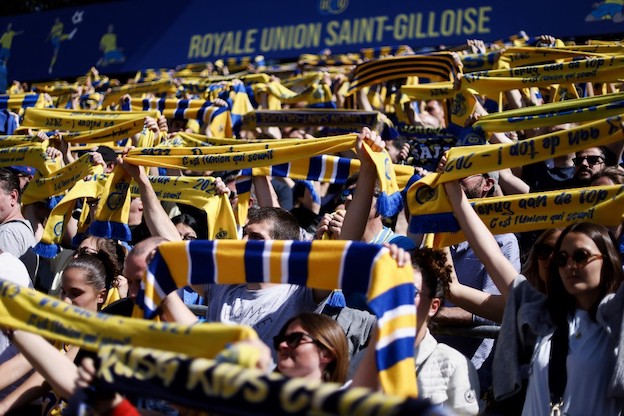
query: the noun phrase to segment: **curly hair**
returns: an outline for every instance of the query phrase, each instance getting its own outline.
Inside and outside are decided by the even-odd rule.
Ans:
[[[432,298],[438,298],[443,301],[446,293],[448,292],[451,279],[452,267],[446,263],[447,259],[446,253],[440,249],[426,248],[419,248],[414,251],[412,255],[412,264],[415,270],[421,271],[423,284],[426,286]]]

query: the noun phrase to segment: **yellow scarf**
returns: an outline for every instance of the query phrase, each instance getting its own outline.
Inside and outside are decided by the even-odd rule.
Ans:
[[[617,226],[621,224],[624,211],[624,185],[614,185],[546,192],[489,198],[475,199],[471,200],[475,210],[493,234],[514,233],[552,228],[563,228],[571,224],[581,221],[589,221],[606,226]],[[466,240],[464,233],[459,229],[458,224],[449,223],[452,229],[454,224],[457,232],[449,233],[435,233],[433,247],[443,247],[455,244]],[[427,214],[417,219],[418,222],[428,221]],[[441,216],[437,215],[434,220],[440,221]]]
[[[443,52],[430,55],[416,55],[395,57],[391,57],[365,62],[356,66],[353,73],[348,94],[351,95],[363,87],[370,86],[380,82],[385,81],[413,76],[421,78],[427,78],[435,82],[444,81],[452,81],[455,77],[455,67],[452,55],[448,52]]]
[[[239,343],[219,354],[215,360],[196,358],[155,349],[112,346],[105,346],[98,353],[97,385],[128,395],[156,397],[192,409],[191,413],[211,414],[232,413],[243,415],[261,414],[265,415],[304,414],[376,416],[381,415],[417,415],[430,408],[420,400],[393,396],[363,388],[344,389],[339,383],[315,382],[300,378],[289,378],[277,373],[265,373],[247,363],[257,361],[258,349],[251,345]],[[231,355],[239,359],[233,365]]]
[[[59,109],[50,109],[28,108],[25,112],[22,127],[28,127],[43,128],[73,131],[91,131],[109,127],[118,126],[122,123],[133,120],[142,119],[147,116],[157,118],[159,113],[156,111],[120,111],[116,112],[91,110],[91,111]]]
[[[303,140],[283,140],[271,142],[249,143],[232,146],[224,146],[185,148],[139,148],[131,150],[125,159],[129,163],[141,165],[198,170],[234,170],[249,167],[258,167],[283,164],[295,160],[350,149],[354,144],[355,135],[346,135],[326,138]],[[385,216],[393,216],[402,206],[402,201],[391,160],[387,152],[372,152],[366,144],[365,146],[376,166],[381,193],[378,204],[379,212]]]
[[[97,351],[105,345],[125,345],[137,347],[150,347],[156,345],[163,350],[186,354],[193,357],[213,358],[230,343],[248,339],[257,339],[257,334],[250,327],[212,323],[206,324],[183,325],[172,323],[163,323],[127,318],[88,311],[43,294],[33,289],[25,288],[0,279],[0,324],[6,327],[26,331],[83,348],[90,351]]]
[[[515,167],[546,160],[555,157],[571,153],[590,147],[605,145],[622,139],[621,116],[598,121],[564,131],[556,132],[520,141],[516,143],[498,144],[451,148],[448,152],[446,166],[444,172],[427,175],[410,187],[407,194],[408,204],[411,215],[447,212],[451,210],[443,188],[440,184],[473,175],[502,169]]]
[[[173,94],[176,92],[176,88],[172,81],[167,79],[148,82],[123,85],[123,86],[112,88],[111,90],[104,99],[101,106],[104,108],[118,103],[122,96],[129,93],[131,96],[144,94],[147,93],[156,93],[154,94],[169,93]]]
[[[71,132],[62,134],[63,139],[72,144],[84,143],[95,144],[93,143],[99,144],[117,141],[128,138],[142,131],[144,127],[144,116],[130,120],[121,122],[117,125],[89,131]]]
[[[236,223],[230,202],[226,195],[217,195],[213,177],[184,177],[150,176],[149,179],[159,200],[186,204],[203,210],[207,213],[208,225],[208,239],[237,239]],[[139,196],[138,186],[133,183],[130,188],[132,196]]]
[[[52,196],[61,194],[73,187],[75,183],[89,175],[102,173],[103,169],[101,165],[94,166],[91,161],[91,155],[85,154],[73,162],[45,177],[37,177],[29,183],[22,197],[22,203],[26,205],[43,200]]]
[[[58,160],[52,159],[46,154],[47,142],[38,144],[34,144],[30,146],[24,146],[0,148],[0,167],[6,167],[15,165],[26,166],[31,166],[38,170],[43,176],[48,175],[60,168],[60,161]]]
[[[130,199],[131,195],[128,191],[131,179],[122,167],[118,165],[113,170],[107,180],[95,214],[95,219],[89,228],[89,232],[95,236],[125,241],[130,241],[132,237],[128,225],[128,221],[130,209]]]
[[[612,94],[569,100],[513,110],[490,114],[482,117],[474,124],[474,128],[480,128],[487,132],[501,132],[527,129],[570,122],[586,122],[618,115],[624,113],[624,92]]]
[[[464,91],[468,88],[475,90],[480,94],[496,94],[500,91],[515,89],[521,89],[529,85],[533,87],[545,87],[555,84],[571,82],[575,83],[588,82],[604,82],[615,81],[622,76],[622,71],[624,67],[624,56],[615,56],[607,58],[591,58],[569,62],[527,66],[519,68],[504,69],[464,74],[461,83]]]
[[[63,198],[52,210],[47,220],[41,241],[36,245],[35,250],[39,255],[48,258],[54,257],[59,251],[59,246],[66,228],[67,221],[69,220],[77,200],[87,198],[95,199],[102,193],[105,183],[102,174],[101,176],[102,167],[98,165],[93,169],[95,173],[99,170],[100,174],[94,174],[87,182],[83,179],[78,180]],[[80,227],[85,224],[89,213],[89,206],[83,203],[83,208],[80,219],[78,221]]]

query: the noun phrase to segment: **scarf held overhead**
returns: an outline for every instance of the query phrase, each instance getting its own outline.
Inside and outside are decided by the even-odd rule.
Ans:
[[[215,324],[203,324],[183,325],[172,323],[160,323],[138,319],[125,318],[86,310],[41,293],[33,289],[28,289],[0,279],[0,325],[14,329],[28,331],[39,335],[83,348],[90,351],[97,351],[105,345],[125,345],[137,347],[145,347],[157,345],[163,350],[186,354],[193,357],[213,358],[230,343],[248,339],[257,339],[257,335],[253,329],[243,326]]]
[[[520,141],[516,143],[457,147],[451,148],[447,155],[447,163],[443,172],[427,175],[410,187],[407,194],[408,207],[411,215],[418,215],[452,211],[441,183],[462,179],[472,175],[525,165],[572,153],[590,147],[600,146],[612,143],[622,139],[622,118],[617,116],[587,124],[567,130],[555,132]]]
[[[145,311],[146,316],[153,316],[158,305],[165,296],[180,287],[215,283],[222,284],[239,284],[259,282],[296,284],[325,290],[342,289],[367,294],[370,307],[378,318],[379,337],[377,341],[377,365],[380,372],[380,379],[387,393],[403,396],[411,396],[417,394],[414,373],[413,349],[415,332],[415,313],[413,275],[411,264],[400,268],[385,247],[357,242],[334,241],[297,242],[293,241],[247,241],[217,240],[170,243],[160,245],[145,277],[137,302]]]

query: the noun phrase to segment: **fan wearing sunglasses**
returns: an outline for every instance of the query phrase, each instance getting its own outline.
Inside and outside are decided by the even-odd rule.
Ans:
[[[590,184],[593,176],[600,172],[606,165],[606,159],[605,152],[599,147],[592,147],[577,152],[575,156],[572,160],[575,168],[574,177],[577,186],[585,186]]]
[[[618,250],[606,227],[586,222],[569,225],[564,229],[554,245],[546,283],[546,294],[532,287],[524,276],[519,275],[501,253],[491,233],[472,208],[457,182],[449,182],[444,185],[455,215],[468,240],[500,290],[506,304],[493,366],[493,388],[495,398],[503,398],[518,391],[521,385],[521,351],[532,350],[531,366],[523,415],[563,414],[587,414],[620,415],[624,405],[624,362],[617,354],[624,349],[624,340],[621,336],[622,314],[624,307],[624,293],[617,293],[624,276]]]
[[[349,349],[344,331],[336,321],[324,315],[309,313],[302,313],[289,320],[274,338],[274,347],[277,353],[277,371],[289,377],[301,377],[317,381],[345,383],[349,364]]]

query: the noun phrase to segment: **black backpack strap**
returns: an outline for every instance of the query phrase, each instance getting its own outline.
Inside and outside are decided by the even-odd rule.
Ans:
[[[567,325],[559,325],[552,336],[548,373],[548,377],[550,396],[551,415],[560,414],[563,406],[563,397],[567,382],[567,369],[566,365],[569,345],[569,330]]]

